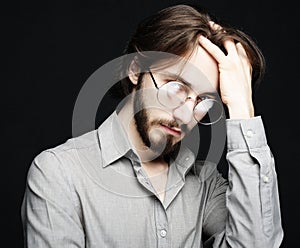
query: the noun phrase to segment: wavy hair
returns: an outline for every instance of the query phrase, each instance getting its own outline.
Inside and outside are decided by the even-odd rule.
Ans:
[[[261,51],[252,38],[242,31],[235,28],[225,23],[220,22],[214,17],[201,7],[193,5],[180,4],[165,8],[141,21],[138,25],[135,31],[130,38],[124,51],[124,54],[137,53],[141,53],[144,51],[159,51],[177,55],[183,57],[187,57],[198,44],[197,38],[200,34],[205,36],[222,49],[225,54],[226,52],[223,46],[223,41],[229,38],[241,43],[244,47],[252,67],[252,84],[256,87],[263,77],[265,72],[265,60]],[[128,77],[120,81],[125,94],[128,95],[132,90],[134,86],[130,81]],[[210,21],[220,25],[223,29],[214,30],[210,24]]]

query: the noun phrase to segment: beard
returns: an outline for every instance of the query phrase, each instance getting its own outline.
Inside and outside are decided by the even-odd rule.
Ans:
[[[159,155],[164,157],[167,156],[167,157],[175,155],[179,149],[180,145],[180,141],[173,145],[173,136],[168,134],[163,133],[161,130],[157,129],[152,130],[152,135],[150,136],[151,127],[158,127],[162,124],[173,127],[178,127],[177,121],[173,121],[158,119],[150,122],[149,120],[147,111],[143,103],[143,98],[141,92],[143,91],[139,91],[139,87],[137,87],[136,93],[134,97],[134,102],[133,106],[134,110],[134,117],[137,130],[144,144],[154,152]]]

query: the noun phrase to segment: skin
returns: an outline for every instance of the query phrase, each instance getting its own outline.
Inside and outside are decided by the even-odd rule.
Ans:
[[[228,108],[230,119],[244,119],[254,117],[254,111],[252,99],[251,80],[251,66],[248,60],[244,49],[241,44],[228,39],[224,42],[224,46],[228,53],[226,56],[220,48],[215,45],[209,40],[202,36],[199,36],[199,44],[188,61],[198,68],[208,78],[214,91],[220,89],[221,98],[223,102]],[[197,124],[193,117],[194,100],[197,94],[193,92],[189,95],[192,99],[186,101],[184,105],[172,110],[165,108],[158,103],[155,94],[156,91],[149,73],[145,74],[141,88],[145,91],[142,98],[143,106],[146,110],[148,125],[147,134],[153,142],[163,142],[166,134],[171,141],[172,146],[176,144]],[[134,89],[131,100],[126,103],[119,113],[119,117],[123,126],[127,132],[130,141],[133,145],[142,162],[142,166],[148,175],[159,195],[162,202],[165,195],[164,191],[166,183],[168,167],[169,166],[162,155],[150,149],[144,143],[135,124],[133,107],[135,98],[136,91]],[[132,83],[136,86],[138,82],[138,75],[134,71],[128,75]],[[158,87],[164,83],[164,79],[159,73],[153,73],[158,85]],[[178,124],[173,127],[174,122]],[[214,26],[214,28],[219,28],[219,26]],[[168,123],[173,123],[169,127]],[[160,123],[158,120],[164,120]]]

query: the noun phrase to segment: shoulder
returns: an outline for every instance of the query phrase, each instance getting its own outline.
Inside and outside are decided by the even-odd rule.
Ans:
[[[219,171],[216,163],[209,161],[197,160],[195,161],[194,172],[195,174],[199,179],[202,183],[208,184],[212,184],[227,183],[227,181]]]
[[[67,152],[71,150],[81,150],[88,149],[91,147],[95,146],[99,146],[98,138],[97,134],[97,130],[93,130],[93,131],[88,132],[80,136],[71,138],[67,140],[63,143],[55,147],[45,150],[45,152],[51,152],[57,154],[59,154]]]
[[[195,166],[199,180],[202,184],[203,185],[208,196],[208,199],[212,199],[216,197],[216,196],[220,196],[224,195],[228,187],[228,180],[224,178],[220,172],[218,171],[217,164],[213,162],[205,161],[195,161]]]
[[[65,179],[70,177],[76,170],[80,170],[79,165],[85,157],[93,158],[88,154],[93,152],[93,150],[99,149],[97,134],[96,130],[92,131],[77,137],[68,139],[67,141],[59,145],[42,151],[37,155],[34,158],[29,168],[27,177],[28,181],[39,181],[39,183],[43,181],[56,181],[60,180],[64,181]],[[99,157],[99,152],[97,152],[97,157]]]
[[[197,160],[195,162],[195,166],[194,170],[195,174],[199,177],[200,181],[204,182],[210,179],[217,173],[218,173],[217,168],[217,164],[209,161]]]

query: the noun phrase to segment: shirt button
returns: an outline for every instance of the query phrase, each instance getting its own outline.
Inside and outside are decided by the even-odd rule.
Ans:
[[[254,133],[252,130],[249,130],[246,132],[246,136],[250,138],[253,137]]]
[[[160,232],[161,237],[164,237],[162,238],[166,237],[167,233],[168,232],[164,229],[163,228]]]
[[[269,178],[267,176],[263,176],[263,181],[264,183],[268,183],[269,182]]]

